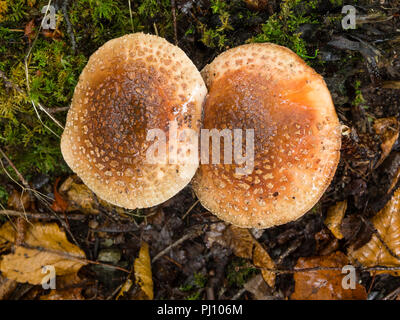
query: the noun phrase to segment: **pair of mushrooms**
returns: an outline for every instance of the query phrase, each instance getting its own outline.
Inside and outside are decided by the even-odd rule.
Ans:
[[[319,200],[331,181],[339,161],[341,137],[338,120],[330,94],[323,79],[299,57],[287,48],[268,43],[242,45],[224,52],[200,72],[182,50],[157,36],[137,33],[110,40],[94,53],[79,78],[61,142],[62,153],[67,163],[89,188],[101,198],[113,204],[131,209],[155,206],[171,198],[192,181],[192,186],[202,205],[221,219],[241,227],[266,228],[295,220],[303,215]],[[144,159],[150,143],[146,138],[148,130],[156,128],[168,132],[170,121],[177,121],[179,129],[192,129],[199,133],[200,129],[254,129],[254,169],[250,174],[237,175],[234,164],[197,164],[193,163],[151,164]]]

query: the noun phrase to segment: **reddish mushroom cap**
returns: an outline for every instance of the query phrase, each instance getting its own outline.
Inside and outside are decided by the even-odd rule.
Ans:
[[[166,133],[168,145],[168,133],[170,121],[177,121],[177,129],[189,128],[197,132],[200,126],[201,110],[207,90],[198,70],[182,50],[157,36],[135,33],[111,40],[98,49],[90,58],[80,77],[75,90],[71,107],[68,113],[66,125],[61,142],[61,149],[65,160],[73,171],[77,173],[86,185],[101,198],[113,204],[132,209],[153,206],[168,200],[188,184],[199,166],[195,163],[157,164],[149,163],[146,158],[147,151],[152,142],[146,140],[149,129],[159,129]]]
[[[268,228],[295,220],[311,209],[320,198],[332,180],[340,157],[341,134],[338,120],[330,94],[323,79],[299,57],[287,48],[269,43],[241,45],[223,53],[203,69],[202,73],[209,91],[204,110],[203,127],[207,129],[254,129],[254,169],[250,174],[242,175],[236,173],[237,164],[201,164],[193,181],[193,188],[203,206],[222,219],[240,227]]]

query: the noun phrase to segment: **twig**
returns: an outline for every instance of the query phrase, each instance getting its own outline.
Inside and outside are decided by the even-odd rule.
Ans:
[[[63,219],[63,217],[59,217],[48,215],[50,214],[42,213],[21,212],[13,210],[12,210],[0,210],[0,215],[14,216],[21,217],[25,217],[33,219],[50,220],[56,220]],[[88,217],[88,215],[80,214],[68,214],[68,219],[71,220],[80,220],[80,221]]]
[[[238,300],[246,291],[246,289],[244,288],[240,289],[231,299],[232,300]]]
[[[132,1],[128,0],[129,11],[130,15],[130,20],[132,31],[133,33],[134,31],[133,20],[131,6],[131,2]]]
[[[171,7],[173,20],[174,32],[174,41],[175,45],[178,45],[177,28],[176,11],[176,9],[175,0],[171,0]]]
[[[343,267],[315,267],[309,268],[287,269],[274,269],[258,267],[254,266],[254,268],[280,274],[289,274],[306,272],[327,271],[341,271]],[[400,267],[394,267],[378,266],[374,266],[372,267],[353,267],[356,269],[361,272],[380,271],[400,271]]]
[[[66,106],[68,107],[61,107],[49,108],[47,109],[48,113],[53,114],[60,112],[68,111],[70,108],[70,106]]]
[[[67,8],[69,4],[69,0],[64,0],[62,6],[62,10],[66,24],[67,24],[67,32],[71,40],[72,50],[75,55],[76,49],[76,43],[74,34],[72,28],[71,22],[70,22]]]
[[[156,261],[171,250],[172,249],[185,241],[196,237],[203,233],[203,230],[198,228],[196,228],[190,232],[179,239],[175,242],[170,245],[157,254],[152,260],[152,264],[153,263]]]
[[[3,157],[5,158],[8,163],[12,168],[25,188],[29,190],[30,188],[29,184],[28,183],[17,169],[13,163],[4,152],[0,147],[0,152]]]
[[[182,219],[183,221],[185,218],[193,209],[199,202],[199,200],[197,200],[187,211],[183,216]]]

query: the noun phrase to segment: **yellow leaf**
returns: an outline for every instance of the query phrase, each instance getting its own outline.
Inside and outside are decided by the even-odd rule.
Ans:
[[[388,247],[395,255],[400,256],[400,188],[395,191],[395,192],[391,200],[387,203],[385,207],[374,216],[371,221],[379,234],[380,237]],[[400,260],[390,254],[390,253],[380,239],[374,234],[369,242],[362,247],[354,251],[350,249],[349,254],[363,265],[367,267],[379,266],[398,267],[400,266]],[[389,273],[393,275],[400,276],[400,272],[388,271],[380,271],[376,273]]]
[[[132,286],[133,283],[131,279],[128,278],[121,288],[116,298],[116,300],[120,300],[118,299],[123,296],[123,295],[129,291]]]
[[[149,252],[149,248],[148,244],[144,242],[141,248],[139,253],[139,257],[134,261],[134,270],[136,282],[141,288],[143,292],[147,295],[148,299],[152,300],[154,295],[153,290],[153,284],[151,266],[151,262]]]
[[[15,246],[14,252],[4,256],[0,262],[0,270],[7,278],[15,280],[19,282],[26,282],[36,285],[40,284],[46,275],[42,271],[43,266],[49,265],[54,266],[56,275],[57,276],[67,275],[77,273],[82,266],[87,263],[83,260],[85,256],[84,252],[78,247],[68,241],[64,232],[60,230],[57,224],[53,223],[48,224],[34,223],[30,223],[26,232],[23,245],[21,246]],[[7,221],[0,229],[0,240],[15,243],[16,234],[11,224]]]
[[[267,252],[262,246],[260,243],[256,242],[255,241],[255,245],[253,257],[253,262],[256,267],[264,268],[269,269],[274,269],[276,268],[275,264]],[[276,277],[275,273],[264,269],[261,269],[262,276],[265,281],[270,287],[274,287],[275,283],[275,279]]]
[[[262,275],[265,281],[269,286],[274,287],[275,283],[275,273],[261,268],[269,269],[275,269],[276,266],[272,259],[269,255],[267,251],[263,248],[261,244],[255,240],[248,229],[232,226],[230,227],[231,235],[231,239],[230,246],[236,256],[248,259],[252,259],[255,266],[261,269]]]
[[[342,235],[340,227],[347,208],[347,200],[344,201],[340,202],[339,202],[332,206],[328,209],[327,217],[324,222],[325,224],[332,233],[337,239],[343,239],[343,235]]]

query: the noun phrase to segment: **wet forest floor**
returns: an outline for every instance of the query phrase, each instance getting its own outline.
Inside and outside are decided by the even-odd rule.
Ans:
[[[231,0],[156,0],[122,1],[103,0],[50,1],[56,11],[56,29],[40,29],[43,16],[41,9],[49,2],[36,0],[0,0],[0,146],[2,167],[0,172],[0,299],[146,299],[152,296],[157,299],[397,299],[400,295],[400,279],[396,267],[400,267],[400,208],[397,203],[400,172],[399,120],[400,116],[400,2],[396,0],[376,1],[350,1],[357,11],[356,28],[345,30],[342,25],[344,3],[340,0],[284,1]],[[59,147],[59,139],[77,80],[90,55],[107,40],[136,31],[158,34],[182,48],[200,70],[226,49],[250,42],[272,42],[289,47],[324,77],[331,92],[342,128],[341,160],[332,183],[315,207],[297,221],[265,230],[238,230],[222,222],[202,207],[189,186],[164,204],[151,209],[125,210],[106,204],[88,190],[63,161]],[[56,290],[44,289],[40,284],[40,267],[58,260],[48,255],[62,251]],[[357,288],[350,293],[342,288],[342,266],[352,264],[357,270]],[[134,282],[150,274],[153,283]],[[72,263],[71,255],[79,256],[80,263]],[[141,274],[134,261],[143,261]],[[143,243],[148,243],[150,261]],[[382,270],[368,270],[376,266],[383,266]]]

